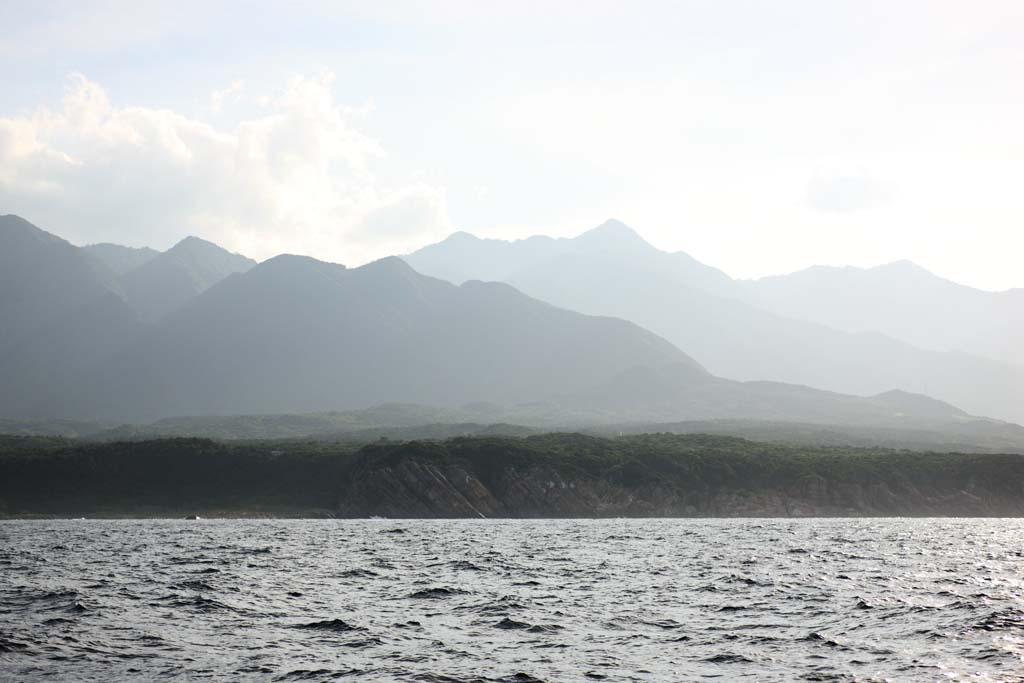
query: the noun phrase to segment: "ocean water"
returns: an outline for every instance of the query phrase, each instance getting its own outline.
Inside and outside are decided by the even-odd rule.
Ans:
[[[0,681],[125,681],[169,679],[231,681],[670,681],[1024,681],[1024,520],[872,520],[251,521],[0,521]]]

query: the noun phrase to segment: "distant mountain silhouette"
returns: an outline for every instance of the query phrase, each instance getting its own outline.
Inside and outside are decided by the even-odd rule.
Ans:
[[[0,347],[0,416],[38,415],[38,404],[82,382],[87,374],[121,348],[135,341],[147,328],[149,322],[172,310],[230,273],[250,267],[254,262],[196,238],[187,238],[166,253],[107,244],[78,247],[35,226],[15,215],[0,216]],[[130,270],[133,261],[141,264]]]
[[[13,216],[0,219],[0,314],[4,314],[4,353],[0,358],[0,417],[31,419],[85,418],[121,422],[184,416],[287,414],[359,409],[381,404],[412,403],[452,410],[483,424],[489,414],[508,422],[547,426],[733,419],[837,425],[964,434],[1003,434],[1003,426],[976,418],[947,403],[899,391],[863,398],[774,381],[740,382],[717,377],[670,342],[624,319],[579,313],[532,298],[507,284],[472,280],[456,285],[421,274],[395,256],[353,269],[303,256],[282,255],[259,264],[192,237],[120,276],[90,249],[78,248]],[[642,312],[672,311],[675,329],[693,328],[694,336],[745,348],[755,358],[778,342],[759,338],[770,326],[750,332],[751,315],[782,319],[719,293],[736,284],[720,272],[679,254],[661,254],[620,223],[611,222],[577,240],[537,239],[515,247],[527,282],[554,284],[550,291],[587,295],[621,307],[647,299]],[[502,246],[486,244],[492,265],[503,263]],[[485,261],[468,255],[459,263],[468,273]],[[814,349],[799,339],[803,351],[814,364]],[[476,239],[458,235],[448,242],[475,244]],[[738,340],[720,338],[731,330]]]
[[[605,263],[612,269],[638,265],[674,286],[695,287],[712,292],[731,295],[735,292],[735,283],[722,271],[701,263],[684,253],[665,253],[650,245],[636,232],[621,222],[613,219],[575,238],[554,238],[539,236],[513,241],[478,238],[466,232],[458,232],[439,243],[425,247],[403,258],[419,271],[457,283],[472,279],[510,282],[552,270],[560,261],[583,257],[596,264]],[[628,287],[631,283],[623,281],[621,285]]]
[[[900,261],[872,268],[818,266],[787,275],[742,282],[749,301],[781,315],[815,321],[846,332],[877,331],[923,348],[941,351],[962,351],[1012,363],[1024,368],[1024,289],[996,293],[979,290],[943,279],[908,261]]]
[[[898,389],[934,396],[976,413],[1024,423],[1024,369],[1005,362],[959,352],[926,350],[871,329],[857,333],[836,329],[815,320],[787,317],[761,303],[750,283],[738,282],[685,254],[661,252],[618,221],[611,221],[574,239],[533,238],[512,242],[479,239],[463,232],[404,257],[419,272],[456,282],[469,278],[504,281],[541,300],[590,314],[610,315],[630,320],[670,340],[715,374],[740,380],[771,380],[811,386],[843,393],[870,395]],[[899,301],[903,288],[894,285],[889,297]],[[825,301],[829,294],[824,290],[816,296]],[[913,304],[901,304],[911,316]]]
[[[135,337],[142,329],[134,314],[124,301],[121,286],[116,274],[85,251],[14,216],[0,216],[0,378],[0,415],[21,415],[50,390],[71,382],[106,357],[124,341]]]
[[[152,258],[125,274],[123,280],[126,299],[140,317],[147,320],[159,320],[189,300],[231,274],[245,271],[255,265],[255,261],[227,251],[216,245],[196,237],[187,237],[167,251]]]
[[[85,303],[110,292],[120,292],[120,286],[116,274],[66,241],[39,229],[16,215],[0,216],[0,321],[0,352],[19,341],[30,338],[44,325],[68,315]]]
[[[657,367],[675,364],[697,380],[709,377],[703,369],[671,344],[625,321],[581,315],[530,299],[507,285],[470,282],[459,287],[421,275],[394,256],[353,270],[303,256],[276,256],[244,274],[233,276],[202,294],[114,358],[78,390],[59,398],[66,414],[143,418],[189,414],[221,414],[348,409],[392,401],[449,404],[486,400],[500,402],[561,399],[589,391],[598,382],[638,363]],[[70,406],[63,401],[78,397]]]
[[[458,286],[419,274],[394,256],[354,269],[298,256],[279,256],[212,287],[98,370],[96,377],[61,395],[57,413],[106,420],[116,416],[143,419],[172,415],[272,414],[351,409],[381,403],[406,401],[451,407],[484,403],[537,406],[529,411],[558,413],[566,423],[591,424],[619,420],[663,420],[731,418],[955,429],[975,420],[957,408],[924,397],[894,396],[860,398],[772,382],[743,383],[717,378],[663,339],[620,319],[582,315],[537,301],[504,284],[469,281]]]

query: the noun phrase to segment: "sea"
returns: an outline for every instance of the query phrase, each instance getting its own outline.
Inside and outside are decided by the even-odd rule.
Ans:
[[[1024,521],[1015,519],[727,519],[479,520],[41,520],[0,522],[0,681],[416,681],[432,683],[572,681],[1024,681]]]

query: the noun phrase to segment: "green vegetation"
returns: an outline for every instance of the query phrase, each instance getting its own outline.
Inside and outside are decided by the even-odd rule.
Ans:
[[[328,447],[318,444],[238,444],[229,446],[209,440],[179,438],[140,442],[90,443],[62,442],[52,439],[8,438],[0,441],[0,513],[86,514],[146,514],[195,509],[247,510],[309,510],[334,507],[338,482],[342,480],[353,448],[338,444]]]
[[[871,492],[885,486],[887,506],[904,501],[912,515],[916,499],[932,501],[918,513],[935,512],[934,504],[958,495],[1024,508],[1024,456],[910,452],[875,449],[805,448],[759,443],[732,437],[701,435],[646,434],[609,439],[577,434],[548,434],[525,437],[461,437],[442,441],[378,442],[360,447],[353,444],[308,441],[223,443],[202,439],[166,439],[136,442],[86,443],[52,437],[0,437],[0,515],[173,515],[197,513],[311,515],[374,514],[376,497],[391,497],[391,514],[422,509],[402,501],[433,485],[447,472],[474,478],[509,516],[545,514],[544,501],[523,509],[516,498],[524,496],[523,479],[575,481],[583,488],[626,492],[635,499],[660,497],[670,514],[676,501],[707,505],[717,496],[801,495],[808,505],[834,505],[851,490]],[[439,474],[409,484],[409,474],[426,467]],[[575,500],[571,509],[561,500],[558,514],[588,514]],[[443,517],[446,492],[440,492],[429,510]],[[389,474],[405,468],[402,486],[390,483]],[[816,481],[838,492],[825,500]]]
[[[413,457],[458,464],[487,482],[494,482],[507,468],[548,467],[566,476],[593,478],[629,485],[653,483],[731,489],[776,489],[814,476],[846,482],[863,482],[911,480],[922,487],[939,486],[963,477],[993,477],[992,483],[1005,484],[1007,491],[1021,492],[1024,474],[1024,455],[981,455],[842,448],[802,448],[754,442],[734,437],[699,435],[647,434],[609,439],[573,434],[549,434],[521,439],[495,438],[459,438],[440,443],[420,442],[367,446],[359,452],[357,460],[374,467]],[[1002,481],[999,474],[1011,472],[1015,475]]]
[[[174,417],[137,425],[118,425],[70,420],[0,420],[0,435],[59,436],[97,441],[141,441],[175,437],[204,438],[220,441],[298,440],[339,441],[362,444],[385,438],[402,441],[455,438],[461,436],[501,436],[524,437],[544,432],[573,431],[604,437],[651,433],[704,434],[739,437],[752,441],[782,444],[804,448],[846,447],[969,453],[1024,453],[1024,426],[983,420],[964,420],[953,429],[843,425],[755,420],[725,419],[659,423],[594,423],[546,404],[522,404],[508,408],[492,404],[476,404],[453,408],[394,403],[358,410],[320,413]]]

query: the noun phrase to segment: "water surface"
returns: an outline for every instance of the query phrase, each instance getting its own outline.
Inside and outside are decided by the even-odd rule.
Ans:
[[[223,681],[596,681],[748,680],[753,681],[1024,681],[1024,521],[1020,520],[886,520],[274,521],[0,521],[0,680],[128,681],[178,678]]]

